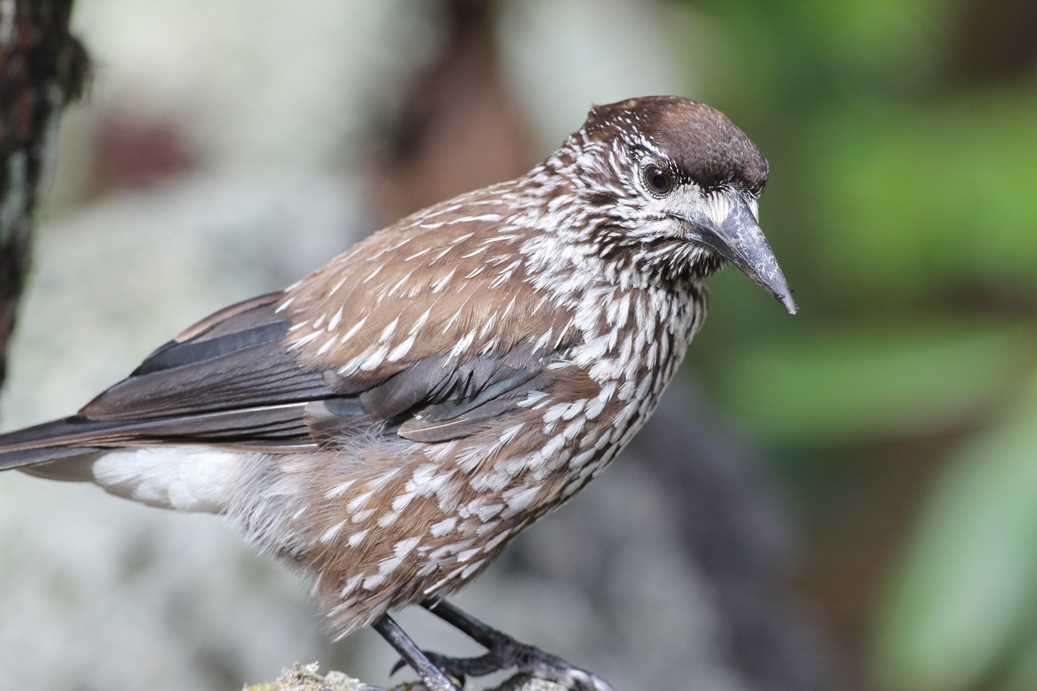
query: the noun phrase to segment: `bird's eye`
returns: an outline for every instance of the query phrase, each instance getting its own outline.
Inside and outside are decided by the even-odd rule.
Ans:
[[[675,185],[675,179],[672,173],[654,164],[649,164],[642,169],[642,176],[643,182],[648,191],[655,196],[661,197],[665,196],[671,192]]]

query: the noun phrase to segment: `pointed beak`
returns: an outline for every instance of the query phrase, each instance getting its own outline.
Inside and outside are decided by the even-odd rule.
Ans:
[[[705,245],[730,261],[755,283],[770,292],[786,309],[790,315],[795,315],[798,309],[784,275],[766,238],[741,193],[730,190],[711,206],[711,213],[701,214],[695,219],[683,219],[693,227],[691,239]]]

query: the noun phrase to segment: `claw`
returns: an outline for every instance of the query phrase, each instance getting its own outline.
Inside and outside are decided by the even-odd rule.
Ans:
[[[447,677],[441,669],[424,655],[414,642],[392,618],[387,613],[373,623],[373,628],[394,647],[410,667],[416,671],[429,691],[461,691],[460,687]]]
[[[558,657],[512,639],[501,639],[492,651],[476,657],[452,657],[430,651],[422,651],[429,661],[463,688],[468,678],[487,676],[499,672],[514,669],[517,673],[541,680],[555,682],[573,691],[614,691],[612,686],[596,675],[573,665]],[[392,666],[390,677],[408,664],[401,658]]]
[[[446,674],[456,674],[462,681],[466,677],[477,677],[513,669],[520,675],[524,674],[535,678],[560,684],[573,691],[614,691],[610,684],[599,677],[564,660],[530,645],[522,643],[474,618],[444,600],[424,602],[423,607],[461,631],[485,648],[488,652],[482,656],[469,658],[451,658],[435,653],[422,653],[430,662]]]
[[[403,658],[399,658],[393,665],[390,670],[389,675],[390,677],[393,676],[402,669],[407,666],[406,662]]]
[[[430,651],[421,651],[426,658],[441,671],[463,688],[469,676],[482,676],[497,670],[487,672],[469,671],[468,663],[477,663],[482,658],[454,658]],[[396,662],[390,670],[389,676],[392,676],[409,664],[401,657]],[[479,670],[483,668],[473,665],[472,669]]]
[[[512,642],[510,646],[515,668],[536,678],[555,682],[573,691],[614,691],[613,687],[603,679],[588,671],[575,666],[560,658],[528,645]]]

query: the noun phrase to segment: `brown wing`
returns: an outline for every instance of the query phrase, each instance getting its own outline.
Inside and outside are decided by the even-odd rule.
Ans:
[[[206,318],[151,354],[129,377],[104,392],[73,417],[0,437],[0,468],[46,460],[46,453],[31,453],[17,461],[11,453],[36,449],[57,449],[173,443],[205,443],[275,452],[337,443],[355,432],[376,429],[418,442],[454,439],[477,432],[532,390],[548,385],[546,365],[572,338],[572,314],[558,305],[546,305],[550,295],[537,293],[520,260],[519,246],[536,238],[534,232],[497,223],[501,215],[474,199],[482,213],[447,223],[437,220],[450,206],[429,210],[368,238],[292,288],[234,305]]]
[[[284,345],[289,325],[275,310],[282,294],[274,293],[228,307],[207,318],[151,354],[130,376],[99,395],[74,416],[0,436],[0,469],[7,469],[113,446],[201,443],[276,453],[321,445],[334,445],[357,431],[368,432],[375,423],[387,434],[397,434],[416,441],[438,441],[472,434],[542,379],[541,363],[524,347],[498,357],[480,357],[461,363],[437,356],[414,362],[372,384],[369,377],[358,392],[353,382],[334,373],[300,365],[294,353]]]

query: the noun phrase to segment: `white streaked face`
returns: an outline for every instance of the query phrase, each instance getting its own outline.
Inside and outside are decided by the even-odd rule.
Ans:
[[[759,224],[758,198],[767,182],[769,166],[753,142],[722,113],[698,102],[671,95],[633,99],[593,108],[583,128],[570,141],[571,164],[566,169],[584,204],[573,206],[585,215],[587,234],[596,243],[599,257],[619,267],[634,265],[644,278],[668,283],[703,279],[728,261],[779,300],[793,314],[797,308],[773,252]]]
[[[642,212],[640,220],[627,235],[643,245],[640,259],[653,265],[668,267],[671,276],[682,269],[701,278],[715,271],[722,264],[721,259],[732,262],[754,282],[770,291],[793,315],[797,308],[771,248],[759,225],[758,195],[737,181],[713,183],[708,189],[684,173],[674,164],[661,158],[646,156],[636,168]]]
[[[640,197],[639,201],[643,209],[642,221],[630,234],[642,241],[649,242],[669,239],[693,241],[692,224],[706,223],[717,228],[722,227],[743,206],[758,224],[759,197],[730,183],[706,189],[681,171],[671,162],[655,156],[645,155],[637,164],[633,185]]]

